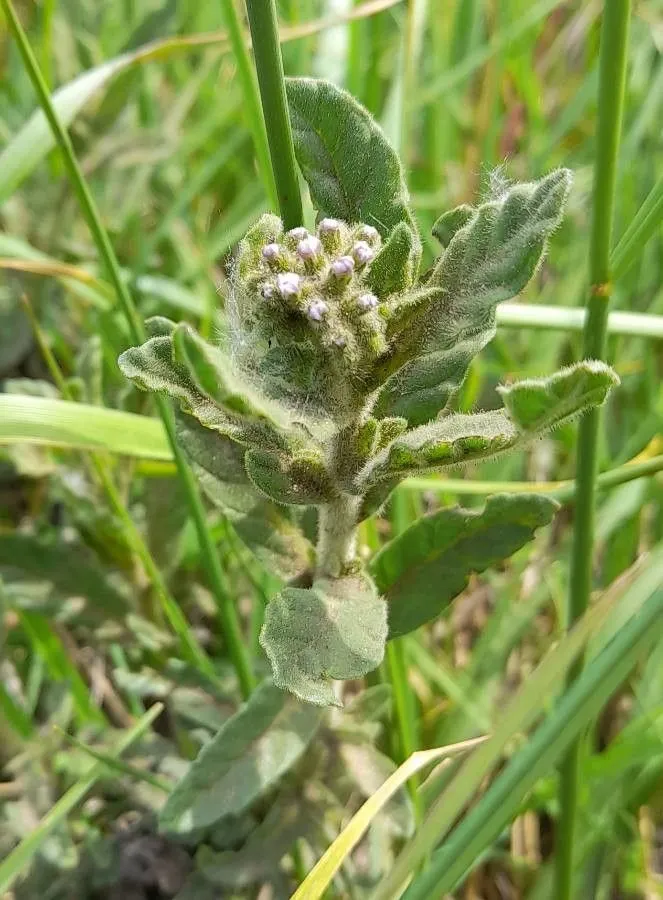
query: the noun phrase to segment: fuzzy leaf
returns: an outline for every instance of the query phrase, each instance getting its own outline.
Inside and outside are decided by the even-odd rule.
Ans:
[[[391,294],[408,290],[412,287],[416,279],[419,259],[419,239],[407,222],[400,222],[393,230],[385,243],[374,259],[367,277],[367,282],[372,291],[380,298],[384,298]]]
[[[604,402],[611,388],[619,384],[619,379],[613,370],[603,362],[589,360],[564,369],[547,378],[526,380],[498,388],[510,417],[522,433],[542,433],[580,414],[589,408],[600,405]]]
[[[337,492],[320,453],[316,451],[301,451],[288,457],[256,450],[251,450],[246,453],[246,469],[253,484],[269,498],[280,504],[303,505],[316,505],[333,500]]]
[[[190,327],[185,325],[175,326],[166,319],[159,317],[151,323],[151,331],[157,333],[140,346],[131,348],[120,355],[118,363],[123,374],[144,390],[162,392],[179,401],[182,410],[193,416],[204,426],[246,444],[254,444],[282,449],[287,446],[292,437],[288,432],[287,422],[276,422],[278,412],[272,408],[261,407],[251,393],[233,374],[230,360],[217,348],[202,340]],[[164,333],[171,327],[171,334]]]
[[[443,214],[437,219],[432,228],[432,234],[436,237],[443,247],[447,247],[453,237],[458,230],[466,225],[476,210],[468,204],[463,204]]]
[[[514,446],[521,435],[503,410],[498,411],[472,414],[455,414],[411,430],[395,440],[370,463],[357,478],[357,489],[362,492],[380,481],[437,471],[450,466],[457,466],[491,457]]]
[[[244,464],[245,451],[243,447],[225,436],[204,428],[192,417],[180,413],[177,418],[178,439],[191,463],[194,472],[203,490],[212,502],[223,510],[241,539],[267,568],[286,578],[291,578],[307,568],[313,556],[313,548],[293,520],[289,511],[267,500],[254,488],[247,475]]]
[[[581,414],[589,408],[603,403],[612,387],[620,382],[610,367],[601,362],[583,361],[543,379],[532,379],[499,388],[505,402],[505,409],[492,412],[450,415],[413,429],[397,438],[371,461],[357,477],[355,489],[362,492],[381,481],[441,470],[447,467],[474,462],[520,446]]]
[[[408,204],[408,195],[400,159],[369,112],[348,93],[327,81],[307,78],[286,79],[296,156],[310,190],[313,201],[321,216],[330,216],[352,223],[364,222],[377,228],[385,239],[400,222],[406,222],[416,234],[413,217]]]
[[[334,693],[332,679],[349,679],[361,677],[376,668],[383,658],[387,630],[386,605],[378,596],[370,579],[362,575],[331,579],[320,579],[309,589],[287,588],[268,604],[260,640],[272,664],[275,683],[311,703],[321,705],[339,705]]]
[[[378,393],[373,413],[377,416],[401,416],[412,424],[420,424],[431,420],[446,406],[462,384],[472,359],[492,339],[495,329],[490,327],[448,349],[425,354],[409,361],[388,378]]]
[[[389,609],[389,639],[399,637],[415,629],[441,614],[456,596],[464,590],[472,573],[479,573],[507,558],[533,538],[536,529],[549,523],[558,507],[554,500],[540,495],[504,495],[491,496],[483,509],[446,508],[420,519],[384,547],[372,561],[371,571],[380,592],[386,598]]]
[[[411,425],[423,424],[445,407],[449,393],[444,388],[436,392],[436,372],[439,367],[439,383],[448,380],[447,354],[463,343],[468,359],[457,370],[454,377],[456,387],[461,384],[470,361],[493,337],[495,329],[495,309],[497,304],[514,296],[522,290],[533,275],[544,253],[547,239],[560,222],[572,178],[568,170],[557,170],[538,182],[513,185],[501,197],[480,205],[459,228],[469,210],[454,211],[438,222],[441,235],[450,241],[425,283],[426,290],[410,309],[401,310],[390,333],[394,354],[380,365],[383,376],[392,376],[384,389],[388,395],[377,403],[391,414],[406,415]]]
[[[254,693],[244,706],[224,724],[218,733],[202,750],[186,774],[170,795],[160,815],[160,828],[164,831],[183,833],[211,825],[226,816],[240,814],[273,785],[298,761],[320,724],[320,712],[275,687],[271,682],[264,682]]]

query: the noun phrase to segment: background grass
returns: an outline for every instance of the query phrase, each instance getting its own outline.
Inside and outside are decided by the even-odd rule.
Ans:
[[[114,755],[112,729],[128,727],[156,698],[169,698],[151,742],[168,741],[156,754],[159,773],[170,777],[236,705],[239,696],[192,524],[171,467],[124,457],[103,457],[98,468],[83,455],[12,442],[0,450],[0,603],[3,619],[0,700],[0,853],[8,850],[86,775],[91,759],[52,729],[54,724]],[[583,306],[588,276],[589,199],[595,154],[600,2],[454,0],[449,3],[285,0],[279,4],[285,73],[328,77],[350,89],[378,118],[406,160],[416,214],[432,259],[431,225],[440,213],[510,178],[529,179],[562,164],[575,170],[575,182],[566,220],[552,242],[547,261],[521,300],[563,309]],[[16,5],[49,86],[55,89],[88,72],[67,97],[73,144],[141,317],[157,312],[192,321],[208,336],[220,328],[227,287],[225,268],[236,241],[272,198],[255,151],[256,122],[225,29],[228,4],[163,0],[47,0]],[[149,398],[130,389],[117,371],[116,356],[132,341],[56,150],[47,153],[48,130],[38,122],[20,137],[37,101],[16,49],[4,30],[1,49],[0,155],[0,373],[6,393],[63,395],[39,345],[43,338],[73,399],[132,412],[152,412]],[[393,646],[384,676],[396,682],[399,734],[386,747],[396,761],[411,751],[469,738],[495,728],[505,701],[563,629],[573,508],[567,501],[553,526],[502,570],[476,579],[448,617]],[[581,897],[653,897],[661,895],[659,848],[663,659],[659,642],[598,718],[583,752],[576,882]],[[663,8],[659,0],[635,3],[631,30],[623,134],[618,169],[615,238],[618,262],[613,307],[631,313],[663,314],[661,209],[663,88]],[[548,768],[514,818],[456,891],[459,898],[550,897],[556,774]],[[662,453],[661,331],[656,337],[611,336],[607,351],[623,382],[602,420],[600,470]],[[158,805],[139,775],[147,752],[142,744],[135,775],[106,766],[97,805],[77,807],[41,845],[17,897],[59,896],[91,845],[137,807]],[[663,530],[663,481],[655,475],[600,493],[593,586],[598,590],[631,578],[636,563],[660,580],[658,552]],[[581,356],[581,335],[570,331],[542,331],[506,326],[474,364],[458,401],[461,408],[490,407],[498,381],[548,372]],[[224,522],[211,517],[210,528],[253,663],[260,675],[267,670],[256,646],[263,605],[276,586]],[[557,481],[573,477],[577,430],[569,426],[524,454],[482,465],[465,477],[479,481]],[[206,657],[214,660],[214,686],[200,664],[184,672],[140,544],[125,525],[130,516]],[[402,490],[384,516],[365,530],[366,545],[375,546],[438,502],[455,502],[458,486]],[[347,880],[336,883],[333,896],[362,896]],[[16,261],[49,263],[39,275],[21,270]],[[20,301],[24,294],[34,314],[32,323]]]

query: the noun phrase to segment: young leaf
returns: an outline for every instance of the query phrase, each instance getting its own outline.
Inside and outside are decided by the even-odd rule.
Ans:
[[[322,217],[334,217],[350,223],[364,222],[372,225],[386,238],[399,223],[404,222],[416,233],[413,217],[408,204],[408,194],[400,160],[369,112],[355,101],[350,94],[326,81],[307,78],[286,79],[296,156],[310,190],[313,201]]]
[[[238,815],[280,779],[298,761],[320,724],[320,711],[301,703],[269,682],[263,683],[240,710],[226,722],[217,734],[202,750],[182,780],[178,783],[160,814],[160,828],[164,831],[184,833],[213,824],[225,816]]]
[[[555,501],[542,495],[498,495],[488,498],[484,509],[446,508],[420,519],[384,547],[371,562],[371,571],[379,591],[388,602],[389,639],[404,635],[441,614],[456,596],[464,590],[472,573],[479,573],[507,558],[533,538],[536,529],[549,523],[558,507]]]
[[[583,361],[543,379],[531,379],[499,389],[505,401],[505,409],[475,414],[454,414],[413,429],[397,438],[368,464],[356,479],[356,489],[361,492],[380,481],[440,470],[450,466],[461,465],[487,458],[519,446],[576,417],[591,407],[602,404],[612,387],[620,382],[610,367],[601,362]]]
[[[432,228],[432,233],[445,248],[446,248],[457,231],[468,223],[475,211],[473,207],[467,204],[463,204],[443,214],[437,219]]]
[[[461,384],[471,359],[494,335],[496,305],[520,292],[533,275],[544,253],[547,239],[559,223],[572,177],[567,170],[557,170],[538,182],[516,185],[506,190],[502,196],[481,205],[469,215],[468,210],[454,211],[438,221],[442,236],[450,242],[427,280],[425,298],[408,311],[398,331],[390,335],[394,352],[380,365],[383,375],[392,377],[384,389],[388,395],[377,404],[392,414],[406,415],[411,425],[426,423],[446,405],[448,393],[445,389],[435,390],[438,367],[440,384],[448,377],[445,354],[464,344],[467,358],[459,359],[454,381],[457,386]],[[429,362],[427,354],[437,354]]]
[[[337,491],[320,453],[316,451],[301,451],[288,456],[254,450],[249,450],[246,455],[246,469],[251,480],[256,487],[269,498],[280,504],[301,505],[313,505],[329,502],[336,497]]]
[[[408,290],[416,281],[419,257],[419,238],[407,222],[403,221],[395,227],[373,261],[367,279],[368,286],[380,297],[384,298],[391,294]]]
[[[376,668],[382,660],[387,633],[386,604],[378,596],[370,579],[362,574],[334,579],[319,579],[311,589],[287,588],[268,604],[260,640],[271,662],[276,684],[310,703],[321,705],[340,705],[334,694],[332,679],[359,678]]]
[[[589,360],[561,370],[548,378],[525,380],[506,386],[498,386],[497,390],[501,395],[509,415],[521,432],[532,433],[541,433],[555,427],[562,422],[578,415],[590,407],[601,405],[605,400],[611,388],[619,384],[619,380],[614,371],[603,362]]]

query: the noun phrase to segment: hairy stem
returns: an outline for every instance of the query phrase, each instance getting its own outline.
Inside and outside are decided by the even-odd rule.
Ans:
[[[317,575],[329,577],[339,577],[355,556],[356,546],[356,527],[361,498],[352,495],[344,494],[337,499],[321,507],[319,514],[319,530]]]

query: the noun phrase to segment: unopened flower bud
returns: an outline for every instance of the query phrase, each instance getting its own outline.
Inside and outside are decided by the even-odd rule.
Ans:
[[[297,255],[305,261],[314,259],[322,250],[322,246],[320,241],[316,236],[309,236],[299,241],[297,248]]]
[[[333,339],[332,343],[337,347],[341,349],[345,347],[347,343],[346,339],[342,336],[338,336]]]
[[[358,241],[353,244],[352,253],[357,264],[363,266],[370,262],[374,257],[374,251],[366,241]]]
[[[300,226],[292,229],[287,232],[288,237],[295,241],[300,241],[304,240],[309,237],[309,231],[304,227]]]
[[[299,294],[301,283],[301,277],[297,273],[289,272],[281,273],[277,276],[277,288],[282,297],[287,298],[294,297]]]
[[[331,271],[333,275],[339,278],[350,276],[354,270],[355,262],[351,256],[344,255],[332,261],[331,266]]]
[[[261,296],[266,299],[270,299],[274,296],[275,290],[274,285],[267,282],[261,285],[260,290]]]
[[[326,302],[320,299],[313,300],[307,310],[308,317],[312,320],[318,322],[322,321],[322,320],[328,311],[328,306]]]
[[[366,311],[371,310],[376,308],[379,302],[377,297],[371,293],[364,293],[357,298],[357,305],[361,311]]]
[[[339,231],[341,227],[341,223],[337,220],[332,218],[323,218],[320,222],[318,226],[320,232],[324,234],[333,233]]]
[[[372,245],[378,242],[379,238],[379,233],[377,229],[370,225],[362,225],[358,233],[358,237]]]
[[[262,257],[267,261],[274,261],[280,256],[282,251],[280,245],[277,243],[270,243],[265,245],[262,249]]]

